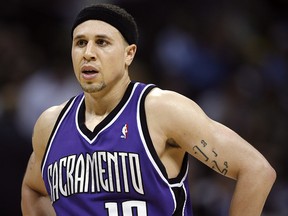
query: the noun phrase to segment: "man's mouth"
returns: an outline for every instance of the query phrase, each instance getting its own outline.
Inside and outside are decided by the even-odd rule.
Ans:
[[[87,74],[93,74],[98,72],[94,70],[85,70],[83,71],[82,72],[82,73]]]
[[[89,80],[93,79],[97,76],[98,72],[99,71],[93,70],[83,70],[82,72],[82,76],[85,80]]]

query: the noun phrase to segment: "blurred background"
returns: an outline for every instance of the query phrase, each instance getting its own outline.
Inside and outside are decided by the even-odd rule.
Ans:
[[[288,104],[288,0],[241,0],[163,1],[142,0],[96,1],[62,0],[38,1],[9,0],[2,4],[0,11],[0,106],[1,171],[2,199],[0,209],[1,215],[21,215],[20,204],[20,193],[21,183],[31,150],[31,139],[33,126],[40,113],[50,106],[59,104],[81,91],[73,74],[70,52],[71,41],[70,30],[74,17],[80,8],[93,2],[115,3],[123,7],[134,16],[139,26],[140,40],[137,55],[130,72],[133,80],[158,84],[160,88],[174,90],[196,101],[210,117],[230,127],[256,147],[267,158],[277,171],[278,177],[265,206],[263,216],[288,216],[288,178],[287,174]],[[191,158],[190,171],[192,200],[195,216],[226,216],[234,185],[233,181],[223,177]]]

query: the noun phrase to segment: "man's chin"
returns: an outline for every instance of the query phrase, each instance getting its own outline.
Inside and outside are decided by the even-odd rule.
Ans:
[[[96,93],[102,90],[106,87],[105,83],[100,83],[102,84],[85,84],[81,86],[83,91],[87,93]]]

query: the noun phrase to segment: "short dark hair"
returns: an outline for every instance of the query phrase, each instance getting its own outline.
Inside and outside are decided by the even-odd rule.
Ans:
[[[119,31],[123,36],[129,45],[130,44],[137,44],[138,42],[138,28],[136,23],[132,15],[130,14],[124,9],[118,6],[111,4],[101,3],[103,4],[98,4],[86,7],[81,10],[76,17],[71,30],[71,35],[73,38],[73,32],[76,27],[80,24],[88,20],[100,20],[106,22],[114,27],[119,30]]]

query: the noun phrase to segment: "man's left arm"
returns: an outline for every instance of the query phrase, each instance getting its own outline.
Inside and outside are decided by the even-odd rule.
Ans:
[[[225,176],[233,179],[237,181],[230,207],[230,216],[260,216],[267,198],[274,183],[276,178],[276,172],[263,155],[255,148],[234,131],[220,123],[209,118],[197,104],[189,99],[176,93],[166,91],[162,94],[161,103],[158,104],[159,108],[158,114],[159,122],[163,122],[162,127],[167,133],[167,137],[173,138],[178,145],[185,151],[208,166],[215,171]]]

